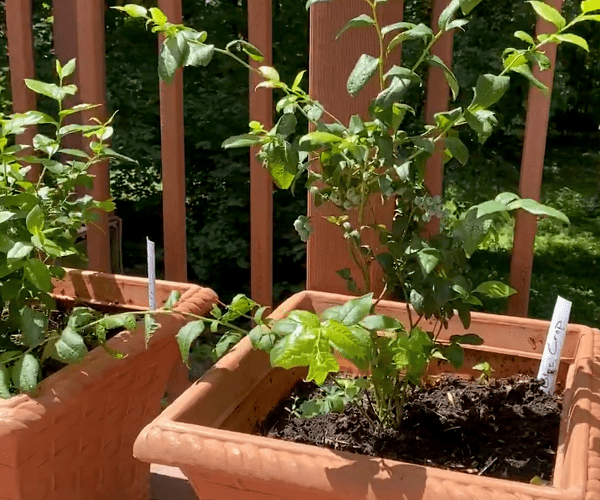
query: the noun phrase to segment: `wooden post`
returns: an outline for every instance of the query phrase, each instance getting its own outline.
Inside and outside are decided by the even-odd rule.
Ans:
[[[377,93],[377,78],[373,79],[357,96],[351,98],[346,89],[347,79],[361,54],[365,53],[379,57],[378,39],[372,29],[364,28],[347,30],[339,41],[334,40],[337,34],[349,19],[361,14],[372,14],[363,0],[347,0],[336,2],[314,4],[310,10],[310,94],[342,122],[347,124],[354,113],[367,119],[369,102]],[[335,272],[344,268],[356,269],[348,255],[347,244],[340,231],[323,218],[336,212],[329,204],[316,208],[313,198],[309,195],[308,212],[313,230],[307,246],[307,289],[343,293],[347,293],[346,283]],[[385,25],[402,20],[403,4],[402,0],[392,0],[381,7],[380,24]],[[374,206],[376,221],[390,226],[392,220],[394,204],[390,203]],[[384,288],[379,266],[375,266],[372,273],[373,289],[376,294]],[[374,238],[369,242],[377,249],[378,242]],[[395,57],[399,59],[401,53],[397,50]]]
[[[260,304],[272,306],[273,296],[273,206],[271,177],[256,157],[259,148],[252,147],[250,153],[250,167],[251,251],[251,297]],[[256,46],[265,56],[262,62],[251,61],[253,66],[272,65],[272,11],[271,0],[253,0],[248,3],[248,32],[249,42]],[[263,88],[254,90],[256,86],[263,79],[251,71],[249,85],[249,96],[250,120],[260,121],[268,130],[273,127],[273,101],[272,90]]]
[[[445,76],[441,68],[430,66],[428,76],[425,109],[426,120],[428,124],[434,124],[434,115],[440,112],[447,111],[450,92]],[[427,162],[425,177],[425,184],[431,196],[443,196],[443,144],[438,144],[435,154]],[[432,53],[442,59],[448,67],[452,68],[453,44],[453,36],[452,31],[444,34],[432,48]],[[451,0],[435,0],[432,12],[432,26],[436,26],[440,15]],[[440,220],[435,216],[427,225],[426,234],[431,235],[439,233]]]
[[[164,254],[165,276],[168,280],[183,282],[187,281],[186,211],[185,202],[185,163],[184,140],[183,95],[183,71],[178,69],[170,86],[160,81],[161,156],[162,160],[163,201]],[[181,0],[159,0],[158,5],[172,23],[182,23],[182,7]]]
[[[103,0],[76,0],[77,40],[77,64],[78,80],[80,84],[80,98],[82,102],[97,104],[102,106],[82,113],[83,123],[88,123],[93,116],[103,121],[106,117],[105,80],[105,55],[104,12],[105,5]],[[111,272],[110,249],[110,238],[107,212],[99,211],[97,220],[87,227],[87,246],[89,261],[89,269],[105,272]],[[110,198],[110,187],[108,161],[93,165],[90,169],[90,173],[95,176],[91,195],[97,200],[105,200]]]
[[[551,63],[551,69],[542,72],[536,67],[533,74],[549,88],[547,95],[532,85],[529,91],[524,145],[522,159],[519,189],[521,197],[532,198],[539,201],[540,196],[550,108],[557,48],[555,44],[544,45],[545,51]],[[534,250],[534,244],[537,227],[537,217],[521,210],[517,214],[511,263],[510,284],[518,293],[510,297],[508,307],[508,314],[518,316],[527,316],[528,309]],[[537,23],[536,30],[538,34],[549,32],[556,28],[548,22],[541,20]],[[562,6],[562,0],[547,0],[548,4],[559,10]],[[513,74],[512,78],[519,77]]]
[[[5,6],[6,16],[6,26],[13,105],[13,112],[22,113],[36,108],[36,94],[25,86],[24,80],[35,78],[32,26],[32,9],[31,0],[6,0]],[[36,127],[31,126],[23,133],[16,137],[17,143],[31,145],[36,132]],[[34,165],[29,173],[29,178],[36,178],[39,174],[39,167]],[[27,151],[28,155],[32,151]]]

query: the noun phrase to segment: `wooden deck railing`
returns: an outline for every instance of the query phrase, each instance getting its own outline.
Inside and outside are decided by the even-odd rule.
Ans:
[[[346,32],[343,48],[334,42],[335,36],[346,20],[365,11],[364,0],[338,0],[334,2],[316,4],[311,10],[310,35],[310,93],[341,119],[348,119],[352,113],[366,114],[368,90],[351,99],[345,91],[346,78],[360,54],[374,48],[375,39],[365,29]],[[161,83],[160,94],[164,229],[165,275],[167,279],[186,281],[185,186],[183,126],[183,86],[181,70],[170,87]],[[104,31],[104,0],[54,0],[55,50],[62,63],[77,56],[78,66],[76,77],[81,101],[105,104]],[[272,183],[251,151],[251,294],[259,303],[270,304],[272,300]],[[31,24],[31,0],[6,0],[7,31],[14,112],[24,111],[35,106],[35,97],[23,84],[23,78],[35,78]],[[539,200],[551,97],[532,87],[529,93],[520,183],[521,196]],[[308,245],[307,288],[345,292],[345,284],[335,274],[335,270],[348,266],[344,241],[338,234],[327,229],[320,217],[314,217],[315,232]],[[511,285],[519,291],[509,302],[509,314],[527,316],[533,257],[533,245],[536,229],[536,218],[527,214],[518,214],[511,265]],[[266,54],[266,65],[271,62],[271,0],[248,0],[249,40]],[[104,215],[97,226],[89,228],[88,251],[91,270],[110,271],[108,219]],[[427,82],[426,119],[431,122],[434,114],[447,109],[449,94],[443,75],[433,68]],[[254,91],[257,81],[252,77],[250,81],[250,117],[271,126],[272,121],[272,97],[269,89]],[[432,194],[442,194],[443,176],[441,156],[437,154],[428,163],[426,182]],[[94,196],[101,200],[109,197],[109,173],[106,165],[95,166]],[[451,67],[453,37],[448,33],[435,47],[434,52]],[[181,0],[159,0],[159,6],[175,23],[181,20]],[[391,0],[385,6],[384,21],[400,21],[403,13],[403,0]],[[382,222],[391,221],[394,206],[387,204],[379,209],[378,216]],[[554,72],[550,70],[536,75],[551,91]],[[436,18],[450,0],[434,0],[432,17]],[[557,47],[550,45],[545,52],[554,66]],[[309,214],[313,216],[325,214],[323,207],[318,209],[309,201]],[[103,107],[88,112],[84,118],[105,116]],[[546,0],[556,8],[561,8],[562,0]],[[548,27],[542,21],[536,26],[539,34]],[[30,142],[33,131],[21,139]]]

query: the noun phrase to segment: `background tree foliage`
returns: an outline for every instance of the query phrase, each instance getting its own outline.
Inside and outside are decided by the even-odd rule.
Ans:
[[[557,292],[574,301],[572,319],[589,324],[600,324],[600,272],[593,274],[600,252],[600,213],[598,209],[600,85],[600,34],[591,23],[579,33],[590,41],[590,54],[564,43],[559,49],[551,111],[542,200],[566,212],[573,222],[570,228],[561,229],[543,220],[536,246],[530,315],[549,318]],[[219,147],[224,138],[247,131],[248,72],[222,57],[207,68],[186,68],[184,82],[189,278],[215,288],[224,299],[249,288],[249,180],[248,153]],[[160,171],[160,130],[158,108],[157,46],[154,36],[113,10],[106,10],[107,90],[109,112],[120,110],[115,120],[114,149],[139,161],[139,165],[116,164],[111,171],[112,192],[124,227],[124,262],[127,272],[145,274],[145,235],[162,242],[161,176]],[[518,189],[528,83],[525,79],[514,78],[498,112],[500,127],[482,148],[470,143],[471,157],[466,167],[452,162],[446,165],[445,185],[447,194],[458,205],[480,202],[501,191]],[[535,16],[526,2],[486,2],[479,5],[465,31],[454,38],[454,70],[461,84],[471,88],[479,74],[500,68],[502,49],[515,43],[512,33],[519,29],[531,32]],[[275,192],[275,287],[278,297],[301,288],[304,277],[304,249],[291,224],[306,205],[306,193],[299,187],[294,196],[282,191]],[[302,0],[273,0],[274,62],[286,82],[308,65],[308,17]],[[207,31],[218,46],[236,37],[247,38],[246,0],[182,0],[186,25]],[[52,73],[51,1],[34,0],[34,29],[39,79],[48,79]],[[474,260],[475,272],[487,277],[506,277],[509,267],[509,227],[496,245]],[[430,17],[432,0],[407,0],[405,20],[424,21]],[[6,40],[0,39],[0,86],[9,87]],[[565,0],[564,14],[578,8],[578,0]],[[1,94],[0,107],[10,107],[10,90]],[[402,56],[409,59],[414,52],[407,43]],[[458,101],[469,103],[471,95],[461,94]],[[147,7],[157,4],[149,0],[138,1]],[[0,2],[1,16],[4,24],[4,2]],[[107,0],[107,6],[116,5],[119,0]],[[463,141],[472,141],[466,133]]]

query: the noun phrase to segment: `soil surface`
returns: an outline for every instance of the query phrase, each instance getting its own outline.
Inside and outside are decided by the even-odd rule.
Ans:
[[[260,430],[262,434],[291,441],[319,445],[334,449],[494,477],[529,482],[536,476],[545,483],[552,480],[559,431],[562,397],[546,395],[540,388],[540,382],[529,378],[515,378],[491,381],[486,385],[450,376],[443,376],[432,385],[413,390],[406,405],[402,426],[399,431],[374,428],[355,404],[348,405],[343,413],[336,413],[305,419],[297,417],[290,411],[294,401],[306,400],[311,393],[319,395],[319,389],[303,382],[298,384],[288,399],[282,402],[268,417]],[[366,400],[361,403],[366,407]]]

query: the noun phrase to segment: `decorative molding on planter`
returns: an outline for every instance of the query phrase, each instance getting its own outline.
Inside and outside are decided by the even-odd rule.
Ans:
[[[336,451],[249,434],[252,429],[302,375],[271,368],[266,354],[252,350],[249,340],[245,339],[141,433],[134,446],[134,455],[142,460],[178,466],[189,479],[199,497],[214,500],[304,500],[308,498],[338,500],[457,500],[600,500],[600,331],[574,324],[569,329],[558,378],[566,390],[553,487],[533,485]],[[475,313],[469,331],[484,337],[486,344],[467,350],[468,366],[481,359],[491,359],[497,375],[502,376],[519,371],[536,373],[549,322]],[[320,312],[331,305],[342,303],[349,297],[319,292],[303,292],[292,297],[275,311],[274,316],[281,317],[287,311],[300,307]],[[406,305],[382,300],[377,311],[403,318],[406,314]],[[444,337],[464,331],[458,322],[452,322]],[[460,373],[472,374],[468,368]]]
[[[156,319],[161,325],[146,348],[142,329],[121,332],[108,341],[108,346],[127,355],[126,359],[113,359],[101,348],[94,349],[80,364],[66,366],[41,382],[36,395],[19,395],[7,400],[0,400],[0,500],[147,500],[149,496],[149,466],[132,458],[133,441],[141,429],[158,414],[169,374],[180,356],[174,336],[187,319],[180,315],[164,315]],[[69,271],[66,279],[55,284],[56,299],[74,302],[72,292],[78,292],[76,301],[91,305],[125,307],[143,309],[147,301],[147,287],[145,279],[83,271]],[[157,281],[157,302],[162,305],[172,290],[181,290],[182,298],[174,310],[203,314],[210,310],[217,297],[212,290],[195,285]]]

